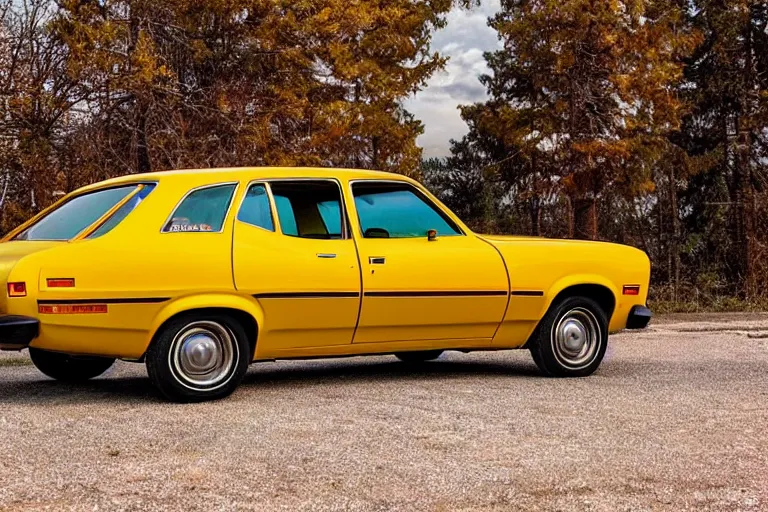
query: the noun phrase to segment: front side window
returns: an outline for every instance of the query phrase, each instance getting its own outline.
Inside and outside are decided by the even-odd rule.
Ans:
[[[405,183],[362,182],[353,184],[352,190],[364,238],[413,238],[426,237],[429,230],[436,230],[439,236],[451,236],[462,235],[456,224],[412,186]]]
[[[221,232],[237,184],[222,184],[194,190],[187,195],[177,207],[164,227],[162,232]]]
[[[144,186],[139,184],[129,185],[94,191],[74,197],[46,215],[14,237],[14,240],[43,240],[66,241],[75,237],[93,224],[138,188]],[[111,227],[115,225],[131,211],[127,210]]]
[[[270,231],[274,231],[274,224],[268,195],[264,184],[253,184],[248,189],[241,205],[237,218],[239,221],[247,223]]]
[[[325,239],[339,239],[344,238],[340,189],[335,182],[323,181],[308,181],[288,181],[272,182],[270,186],[274,199],[281,230],[284,235],[304,238]]]

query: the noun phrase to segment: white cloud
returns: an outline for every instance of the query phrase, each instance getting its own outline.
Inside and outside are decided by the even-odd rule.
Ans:
[[[418,140],[419,145],[424,148],[424,157],[444,156],[449,153],[449,140],[459,138],[467,132],[467,126],[459,116],[458,105],[473,103],[486,98],[485,89],[478,80],[479,75],[490,72],[483,57],[483,52],[501,47],[495,33],[487,24],[487,18],[497,12],[500,8],[499,0],[486,0],[481,6],[470,11],[456,9],[448,15],[446,27],[435,34],[432,43],[432,49],[449,58],[446,68],[432,77],[425,88],[405,103],[405,107],[424,123],[425,132]]]

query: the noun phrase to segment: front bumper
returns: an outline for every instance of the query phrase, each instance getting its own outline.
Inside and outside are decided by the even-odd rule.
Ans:
[[[650,309],[645,306],[639,305],[635,305],[630,310],[626,326],[627,329],[642,329],[647,326],[652,316]]]
[[[34,318],[24,316],[12,315],[0,315],[0,350],[21,350],[28,347],[32,340],[33,340],[39,335],[39,321]]]

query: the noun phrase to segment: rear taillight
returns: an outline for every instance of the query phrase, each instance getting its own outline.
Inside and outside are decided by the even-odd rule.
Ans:
[[[46,281],[47,286],[50,288],[75,287],[75,282],[74,278],[48,278]]]
[[[8,297],[25,297],[27,293],[26,292],[26,287],[25,282],[8,282],[7,285]]]

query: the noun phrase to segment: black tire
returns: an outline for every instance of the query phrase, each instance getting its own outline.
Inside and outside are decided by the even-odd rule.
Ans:
[[[394,355],[403,362],[410,363],[417,363],[435,360],[443,353],[443,350],[431,350],[427,351],[415,351],[395,353]]]
[[[192,312],[173,319],[165,324],[157,334],[146,354],[147,371],[153,384],[165,398],[177,402],[197,402],[220,399],[230,395],[241,382],[249,366],[251,353],[247,336],[241,324],[228,315],[211,313],[196,313]]]
[[[599,366],[606,352],[608,337],[608,322],[606,314],[594,300],[584,297],[567,297],[554,303],[540,323],[532,338],[529,348],[534,361],[544,375],[556,377],[581,377],[591,375]]]
[[[114,364],[116,359],[91,356],[77,356],[29,347],[29,351],[32,362],[42,373],[54,379],[65,382],[82,382],[100,376]]]

